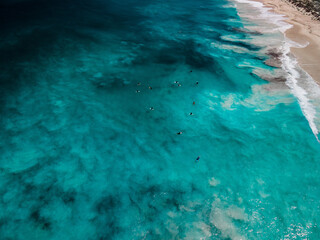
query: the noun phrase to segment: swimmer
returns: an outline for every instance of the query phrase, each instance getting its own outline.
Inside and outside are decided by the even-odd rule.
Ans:
[[[152,88],[153,87],[149,86],[149,89],[152,90]]]
[[[195,105],[195,101],[193,101],[193,105]]]
[[[178,84],[178,87],[181,87],[181,84]]]
[[[199,161],[200,157],[199,155],[196,159],[197,163]]]
[[[155,109],[152,107],[150,107],[150,110],[153,111]]]
[[[177,135],[181,135],[183,133],[181,131],[177,133]]]
[[[198,83],[200,82],[196,81],[196,85],[200,84]]]
[[[174,83],[178,84],[180,82],[176,81]]]
[[[136,84],[139,86],[142,84],[139,82]]]
[[[193,113],[191,111],[189,115],[193,115]]]
[[[136,90],[136,93],[140,93],[140,90]]]
[[[190,74],[192,71],[193,70],[190,70]]]

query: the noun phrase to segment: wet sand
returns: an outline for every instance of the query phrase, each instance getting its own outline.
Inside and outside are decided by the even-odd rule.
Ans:
[[[267,6],[272,7],[275,12],[283,15],[287,16],[287,22],[293,25],[292,29],[287,30],[285,34],[290,39],[302,45],[307,45],[306,47],[298,48],[292,47],[291,51],[296,57],[301,67],[320,85],[320,22],[316,20],[300,11],[293,5],[283,0],[258,0]]]

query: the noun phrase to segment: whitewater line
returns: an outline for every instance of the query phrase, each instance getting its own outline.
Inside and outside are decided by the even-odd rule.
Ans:
[[[307,72],[302,69],[297,61],[291,53],[290,51],[290,47],[301,48],[305,47],[310,43],[302,44],[297,43],[286,37],[285,32],[289,29],[293,27],[293,25],[284,21],[286,20],[286,16],[273,12],[270,12],[271,8],[260,2],[252,0],[235,0],[236,2],[241,3],[248,4],[259,10],[260,14],[259,18],[278,26],[274,31],[280,31],[284,36],[284,40],[280,48],[283,55],[280,60],[282,65],[281,67],[285,70],[288,75],[286,78],[286,84],[289,88],[298,101],[301,110],[303,114],[308,122],[310,127],[318,142],[320,143],[318,136],[319,134],[319,130],[315,122],[316,118],[316,110],[314,106],[310,101],[307,90],[302,87],[298,84],[301,77],[299,71],[303,72],[307,77],[305,80],[307,84],[314,83],[311,87],[320,95],[320,87],[316,84],[314,80]]]

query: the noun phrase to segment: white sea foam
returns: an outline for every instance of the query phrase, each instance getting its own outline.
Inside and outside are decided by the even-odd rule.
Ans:
[[[228,209],[224,209],[224,205],[225,205],[218,197],[212,204],[212,209],[210,215],[210,222],[221,232],[222,236],[222,237],[227,238],[234,240],[245,240],[246,238],[245,236],[241,235],[241,234],[234,223],[233,224],[233,220],[247,221],[248,217],[245,213],[244,210],[238,207],[234,206],[229,207]]]
[[[213,186],[214,187],[220,184],[220,180],[216,179],[213,177],[209,180],[209,181],[210,186]]]
[[[231,205],[226,211],[227,215],[233,219],[237,220],[248,221],[248,215],[246,214],[244,209],[242,208],[240,208],[234,205]]]
[[[280,43],[279,49],[283,54],[281,58],[282,67],[287,74],[286,77],[286,84],[297,99],[304,115],[308,121],[310,127],[318,142],[320,142],[318,137],[319,133],[320,118],[319,113],[317,113],[316,105],[320,105],[319,101],[320,97],[320,88],[314,81],[310,75],[301,69],[297,61],[290,52],[290,47],[302,48],[306,47],[309,43],[300,44],[289,39],[284,36],[284,39]],[[247,18],[255,23],[260,20],[264,21],[264,26],[272,24],[273,30],[265,30],[269,27],[263,28],[264,32],[271,32],[276,31],[284,33],[293,26],[285,21],[286,17],[285,16],[270,11],[271,9],[267,7],[262,3],[249,0],[236,0],[236,3],[249,5],[249,7],[256,8],[259,13],[247,14],[242,14],[241,17]]]

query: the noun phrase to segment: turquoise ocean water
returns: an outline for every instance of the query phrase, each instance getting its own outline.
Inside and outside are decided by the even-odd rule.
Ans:
[[[320,239],[320,209],[320,146],[317,140],[317,103],[301,84],[296,83],[306,75],[294,66],[282,64],[285,71],[265,65],[271,45],[281,47],[285,39],[280,31],[268,31],[276,26],[255,17],[253,7],[245,4],[223,1],[185,0],[154,1],[64,0],[2,1],[0,11],[0,100],[1,104],[0,135],[0,239],[209,239]],[[293,78],[292,71],[300,72],[300,78]]]

